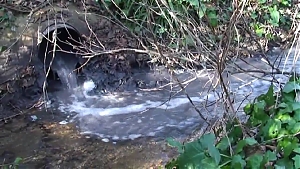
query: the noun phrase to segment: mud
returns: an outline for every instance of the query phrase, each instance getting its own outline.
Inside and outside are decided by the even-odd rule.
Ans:
[[[106,143],[95,138],[91,138],[80,135],[72,124],[66,125],[61,125],[57,123],[56,114],[48,112],[48,116],[45,112],[41,114],[34,113],[40,118],[36,121],[34,123],[29,115],[15,119],[9,123],[1,126],[0,135],[0,160],[4,163],[12,163],[16,157],[22,157],[24,160],[20,166],[20,168],[36,169],[47,168],[113,168],[139,168],[143,169],[148,168],[157,168],[162,165],[171,157],[175,155],[174,151],[167,147],[164,142],[155,142],[150,139],[142,139],[134,141],[111,143]],[[41,119],[47,119],[46,121],[40,120]]]

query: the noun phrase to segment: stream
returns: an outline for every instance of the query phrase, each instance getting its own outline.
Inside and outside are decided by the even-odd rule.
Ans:
[[[22,117],[14,118],[12,122],[1,126],[0,135],[0,159],[3,163],[12,163],[16,157],[22,157],[23,161],[19,168],[131,168],[139,169],[150,168],[158,168],[177,155],[176,150],[167,146],[163,140],[167,137],[173,137],[181,141],[196,137],[206,125],[187,98],[185,94],[170,75],[167,70],[162,67],[156,67],[150,70],[137,69],[124,84],[128,86],[125,90],[116,91],[104,91],[101,81],[107,77],[98,70],[90,74],[86,74],[86,79],[66,79],[71,70],[63,60],[59,69],[68,73],[57,73],[62,77],[66,78],[61,87],[57,83],[59,89],[48,93],[50,99],[47,105],[47,110],[43,107],[39,110],[31,112]],[[230,81],[228,85],[235,102],[234,107],[238,110],[237,115],[241,118],[245,117],[242,110],[243,106],[257,96],[267,91],[273,79],[271,75],[259,73],[260,69],[270,72],[272,70],[261,57],[233,61],[244,69],[257,71],[251,73],[240,73],[233,68],[232,64],[228,64],[227,70],[231,72],[225,80]],[[215,86],[216,78],[215,72],[211,70],[204,70],[190,71],[176,70],[176,76],[186,88],[186,92],[204,117],[210,120],[222,116],[224,111],[220,98],[222,94],[220,86],[216,85],[215,90],[210,87]],[[291,71],[294,65],[292,56],[288,58],[286,62],[279,63],[276,55],[269,55],[269,60],[282,70]],[[289,77],[279,74],[274,78],[284,84]],[[274,83],[277,90],[280,86],[278,83]],[[132,82],[138,82],[139,86],[134,86]],[[121,72],[119,76],[126,77]],[[297,61],[296,67],[300,66]],[[73,82],[74,86],[68,85]]]
[[[164,66],[145,67],[128,70],[126,66],[117,71],[110,67],[117,67],[131,58],[142,58],[132,54],[123,53],[117,54],[113,61],[107,61],[105,57],[94,59],[95,63],[89,63],[83,68],[82,73],[75,72],[74,67],[78,62],[72,54],[56,52],[57,57],[52,66],[61,82],[48,83],[47,92],[42,94],[39,87],[45,80],[41,78],[36,79],[29,73],[30,78],[25,78],[21,80],[33,79],[19,95],[26,95],[25,100],[12,98],[14,102],[10,105],[13,109],[2,113],[4,117],[16,114],[20,115],[0,124],[0,168],[5,164],[12,164],[17,157],[24,159],[18,168],[23,169],[96,168],[119,169],[159,169],[178,154],[177,150],[167,145],[165,141],[166,137],[172,137],[179,141],[188,141],[199,137],[207,124],[199,115],[199,113],[210,122],[222,117],[225,112],[222,101],[223,94],[220,85],[216,85],[218,77],[214,70],[188,70],[175,69],[174,74],[183,85],[185,90],[180,87],[177,81]],[[244,119],[243,106],[262,93],[266,93],[272,81],[276,80],[281,83],[274,83],[276,91],[287,81],[288,77],[280,74],[272,75],[272,70],[260,55],[250,58],[233,60],[227,66],[224,77],[231,95],[234,100],[233,104],[239,118]],[[15,61],[27,63],[31,55],[30,50],[35,40],[30,38],[41,25],[29,25],[30,29],[24,33],[24,28],[28,26],[28,16],[17,14],[14,29],[10,28],[2,30],[3,39],[0,46],[7,46],[7,44],[14,44],[21,34],[27,37],[15,45],[10,54],[3,58],[5,64],[15,52]],[[139,43],[118,25],[115,25],[109,20],[91,16],[90,25],[107,50],[113,50],[123,48],[136,48]],[[268,53],[269,61],[281,70],[290,71],[294,68],[299,72],[300,62],[295,62],[293,57],[285,58],[280,62],[277,58],[278,53]],[[18,102],[30,106],[29,99],[34,103],[44,94],[48,102],[38,109],[33,109],[28,112],[17,107]],[[38,60],[35,69],[44,78],[43,65]],[[235,70],[234,63],[246,70],[257,70],[250,73]],[[29,51],[23,56],[25,61],[17,60],[20,51]],[[70,6],[67,11],[84,11],[78,8]],[[270,72],[264,75],[258,70]],[[46,13],[42,12],[42,16],[51,16]],[[35,81],[42,80],[40,84],[36,85]],[[73,25],[79,28],[85,25]],[[71,24],[72,19],[66,21]],[[37,89],[36,93],[30,90]],[[37,55],[44,59],[43,55]],[[294,50],[292,56],[296,54]],[[50,62],[46,60],[46,65]]]
[[[99,137],[105,142],[114,142],[128,140],[133,140],[137,138],[148,137],[154,138],[160,140],[170,137],[175,137],[179,139],[184,139],[194,132],[206,126],[205,122],[199,115],[186,96],[187,93],[192,102],[203,116],[209,120],[217,119],[223,115],[224,111],[221,101],[222,91],[219,85],[212,89],[216,81],[216,73],[212,70],[202,70],[190,71],[176,70],[176,76],[186,87],[184,93],[178,85],[176,81],[170,75],[167,70],[161,67],[156,67],[149,71],[136,71],[132,76],[133,79],[146,82],[148,84],[155,83],[154,88],[126,90],[117,92],[101,92],[96,81],[97,77],[91,77],[75,87],[74,78],[65,83],[73,83],[72,91],[60,91],[52,93],[51,104],[47,104],[49,109],[66,114],[68,118],[61,121],[60,124],[75,123],[83,135],[93,135]],[[252,73],[229,73],[227,79],[230,91],[235,100],[234,106],[237,111],[237,115],[242,118],[245,117],[242,110],[243,106],[254,98],[267,91],[273,79],[272,75],[264,75],[258,72]],[[256,57],[243,60],[237,60],[233,62],[245,69],[271,71],[271,68],[262,57]],[[284,68],[284,61],[279,62],[276,55],[268,55],[270,62],[274,64],[282,70],[290,71],[293,64],[293,59],[289,57]],[[67,72],[71,72],[66,65],[61,67],[62,72],[59,73],[62,79],[68,79]],[[275,75],[277,82],[285,83],[289,77],[282,75]],[[228,64],[228,71],[235,72],[229,64]],[[276,90],[280,89],[278,84],[274,83]],[[158,85],[157,82],[166,81]],[[84,97],[79,93],[83,93]]]

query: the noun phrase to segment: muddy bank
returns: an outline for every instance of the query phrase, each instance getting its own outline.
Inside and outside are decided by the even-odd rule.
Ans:
[[[139,168],[143,169],[148,168],[157,168],[165,163],[170,157],[174,157],[175,153],[163,142],[155,142],[145,138],[133,141],[113,143],[112,142],[106,143],[96,138],[87,137],[79,134],[75,126],[71,124],[65,125],[60,125],[56,121],[60,119],[51,118],[51,113],[49,112],[47,119],[53,119],[53,122],[40,120],[33,122],[31,116],[15,118],[9,124],[1,125],[0,138],[0,160],[10,164],[17,157],[22,157],[24,160],[20,167],[21,168],[35,169],[48,168],[119,168]]]

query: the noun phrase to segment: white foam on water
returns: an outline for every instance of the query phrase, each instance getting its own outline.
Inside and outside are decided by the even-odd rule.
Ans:
[[[104,142],[108,142],[111,141],[107,138],[100,139]]]
[[[64,125],[69,123],[65,120],[61,121],[60,120],[59,124]]]
[[[141,134],[131,134],[127,137],[132,140],[133,140],[138,138],[142,136]]]
[[[33,121],[33,122],[37,120],[39,118],[35,115],[31,115],[33,116],[30,116],[32,121]]]
[[[89,81],[84,82],[83,86],[83,90],[86,92],[89,92],[93,90],[93,88],[94,90],[96,86],[95,83],[91,80],[87,80]]]
[[[79,116],[93,115],[97,116],[108,116],[126,114],[140,112],[144,111],[151,108],[166,109],[172,109],[177,108],[184,104],[186,104],[190,102],[185,96],[183,96],[179,98],[172,98],[171,100],[163,101],[154,101],[148,100],[143,103],[139,104],[131,104],[126,106],[120,107],[105,108],[100,105],[97,105],[100,107],[92,107],[86,103],[90,100],[81,101],[75,100],[71,103],[73,104],[67,105],[61,104],[60,109],[62,111],[71,111],[75,112],[79,114]],[[120,102],[124,100],[124,98],[118,98],[115,96],[93,96],[91,97],[96,98],[99,100],[108,100],[116,102],[114,103]],[[94,89],[96,87],[95,86],[94,82],[90,80],[90,81],[85,82],[83,85],[83,92],[86,93]],[[190,97],[190,99],[194,102],[200,102],[204,101],[204,98],[196,97]],[[212,94],[208,94],[208,97],[207,95],[209,101],[215,100],[215,98]]]
[[[148,100],[144,103],[140,104],[133,104],[122,107],[107,108],[103,108],[99,107],[100,108],[87,107],[87,105],[83,102],[76,101],[74,102],[70,105],[61,105],[60,110],[62,111],[66,111],[66,110],[75,112],[79,113],[80,116],[92,115],[107,116],[117,115],[141,112],[151,108],[166,109],[173,109],[179,107],[184,104],[186,104],[190,102],[187,98],[176,98],[165,102],[165,104],[161,101],[152,101]],[[192,102],[201,102],[205,100],[203,98],[195,97],[191,97]]]
[[[186,131],[186,127],[195,125],[199,114],[195,113],[197,117],[185,107],[191,108],[189,101],[185,95],[177,96],[169,99],[168,95],[164,95],[160,93],[135,92],[124,94],[90,95],[89,93],[97,88],[96,84],[92,80],[88,80],[79,88],[85,96],[85,100],[76,99],[77,95],[73,95],[73,100],[69,103],[60,103],[59,110],[66,113],[73,112],[77,113],[75,118],[79,125],[83,134],[89,134],[96,135],[102,138],[104,142],[111,141],[134,139],[145,136],[156,136],[163,131],[170,128],[181,131],[178,132]],[[233,81],[230,85],[230,90],[234,95],[236,107],[240,106],[240,102],[250,95],[249,100],[267,92],[271,82],[257,78],[245,76],[244,81]],[[202,90],[201,86],[195,89],[193,95],[190,99],[197,104],[207,101],[215,102],[219,98],[218,94],[222,96],[221,91],[218,89],[210,93],[203,94],[195,97],[196,92],[203,92],[197,90]],[[214,76],[213,73],[200,71],[197,77],[205,83],[208,76]],[[216,113],[208,111],[205,117],[212,117],[223,112],[218,106]],[[282,75],[275,75],[277,80],[284,83],[289,79]],[[272,80],[271,75],[265,79]],[[275,91],[280,88],[275,85]]]
[[[192,124],[192,122],[188,122],[189,119],[183,119],[188,121],[186,122],[177,121],[171,120],[169,125],[167,120],[164,125],[159,125],[159,128],[154,125],[152,130],[145,132],[135,132],[134,128],[130,133],[132,126],[137,125],[143,126],[146,123],[151,124],[150,120],[151,121],[155,122],[152,116],[147,119],[147,116],[140,116],[136,118],[135,122],[131,123],[125,121],[121,118],[117,120],[112,121],[103,127],[116,126],[123,126],[123,128],[127,127],[130,132],[126,135],[120,135],[114,134],[110,135],[104,134],[100,132],[95,132],[96,130],[101,132],[101,128],[97,128],[97,125],[103,123],[102,118],[106,119],[112,117],[128,115],[132,114],[134,116],[150,109],[154,109],[161,110],[161,112],[155,116],[172,116],[172,112],[164,112],[164,110],[176,110],[182,106],[190,102],[185,95],[168,100],[169,98],[167,97],[160,100],[154,97],[151,97],[145,100],[145,95],[141,93],[137,93],[132,95],[121,96],[113,95],[97,95],[89,96],[88,92],[94,90],[96,86],[93,81],[89,80],[84,83],[81,87],[82,92],[87,96],[85,100],[81,100],[77,99],[75,95],[73,95],[74,99],[69,103],[60,103],[59,110],[66,113],[71,112],[75,112],[77,115],[71,120],[78,119],[79,123],[87,123],[88,127],[84,129],[81,133],[87,135],[85,134],[89,134],[96,135],[104,139],[113,140],[123,140],[130,139],[132,140],[144,136],[154,136],[165,128],[165,126],[181,128]],[[213,94],[209,94],[205,97],[190,97],[191,101],[196,102],[202,102],[206,100],[210,100],[211,101],[216,99]],[[134,103],[133,104],[134,100],[139,100],[139,103]],[[174,125],[174,124],[178,123],[178,126]],[[105,142],[108,140],[102,140]],[[159,119],[155,118],[157,120],[161,120]],[[93,128],[90,130],[88,129]]]

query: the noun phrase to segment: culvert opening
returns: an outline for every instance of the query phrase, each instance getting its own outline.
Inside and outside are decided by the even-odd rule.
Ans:
[[[81,45],[82,39],[79,32],[74,28],[65,24],[59,25],[54,26],[50,26],[46,28],[46,29],[43,33],[43,38],[41,42],[38,47],[38,57],[43,65],[43,73],[46,79],[47,83],[55,81],[59,82],[64,85],[65,85],[69,88],[73,88],[77,86],[77,79],[78,69],[81,65],[79,59],[80,59],[79,50],[79,46]],[[55,39],[54,33],[57,37]]]

